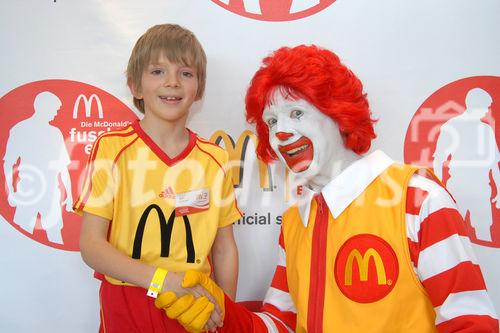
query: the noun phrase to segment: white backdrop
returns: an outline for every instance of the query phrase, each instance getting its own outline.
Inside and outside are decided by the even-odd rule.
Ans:
[[[463,103],[467,89],[480,86],[494,98],[500,98],[500,51],[498,19],[500,2],[496,0],[469,1],[465,0],[417,1],[383,0],[378,1],[342,0],[320,7],[333,1],[294,1],[294,6],[314,7],[323,10],[300,19],[285,21],[267,21],[243,16],[224,8],[224,1],[237,9],[245,5],[248,11],[265,13],[265,8],[258,6],[259,1],[163,0],[135,1],[131,0],[83,1],[55,0],[26,0],[22,1],[3,1],[0,5],[0,39],[2,47],[0,79],[0,154],[4,156],[11,126],[29,117],[33,110],[33,97],[36,92],[52,91],[63,100],[63,111],[71,113],[73,105],[64,106],[67,101],[75,101],[75,94],[99,94],[107,117],[112,120],[129,119],[132,114],[126,108],[133,109],[124,74],[130,52],[137,38],[151,25],[163,23],[177,23],[193,31],[204,46],[209,60],[206,97],[194,107],[189,127],[207,139],[221,129],[236,141],[248,127],[244,120],[244,94],[249,81],[264,56],[283,45],[317,44],[335,51],[363,82],[375,117],[379,119],[376,128],[378,135],[372,149],[382,149],[396,160],[404,160],[413,146],[405,140],[410,122],[422,104],[432,96]],[[78,224],[71,221],[72,231],[64,233],[64,244],[52,244],[41,231],[23,232],[13,221],[13,208],[7,205],[7,192],[2,192],[0,199],[0,332],[94,332],[98,326],[98,281],[92,278],[92,272],[82,261],[75,245]],[[269,285],[276,260],[276,246],[279,229],[276,219],[290,202],[283,169],[279,166],[271,166],[272,189],[265,191],[259,187],[259,174],[251,142],[247,150],[240,187],[236,189],[240,205],[247,217],[264,216],[259,225],[250,218],[234,227],[240,253],[239,301],[261,300]],[[500,272],[500,246],[498,210],[482,212],[493,217],[492,240],[475,246],[495,307],[500,310]],[[76,119],[60,114],[59,127],[68,147],[69,129],[84,118],[83,112]],[[452,91],[444,89],[449,83],[480,77]],[[75,198],[78,191],[78,182],[72,173],[72,191]],[[83,147],[78,146],[71,156],[84,157]],[[35,152],[45,143],[33,141],[30,148]],[[492,107],[493,119],[498,119],[500,110]],[[493,179],[491,186],[492,196],[499,187]],[[64,224],[67,231],[71,223],[66,217]],[[490,124],[494,133],[499,136],[494,124]],[[262,6],[271,1],[260,1]]]

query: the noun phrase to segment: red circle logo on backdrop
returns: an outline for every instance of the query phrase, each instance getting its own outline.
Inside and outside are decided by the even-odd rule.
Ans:
[[[92,144],[101,133],[126,126],[136,119],[135,115],[128,107],[115,97],[100,89],[84,83],[66,80],[44,80],[30,83],[16,88],[0,98],[0,154],[3,158],[3,167],[0,173],[0,182],[4,185],[5,195],[0,196],[0,213],[12,226],[25,235],[41,243],[55,248],[73,251],[78,251],[80,219],[72,210],[72,204],[81,189],[82,174],[85,167]]]
[[[500,157],[498,148],[500,140],[499,127],[494,125],[500,116],[500,77],[490,76],[477,76],[463,79],[450,83],[433,93],[418,109],[410,122],[405,139],[404,158],[406,163],[412,163],[432,168],[445,185],[456,201],[459,210],[469,228],[471,241],[479,245],[500,248],[500,174],[499,169]]]
[[[289,21],[299,19],[313,15],[323,10],[335,2],[335,0],[213,0],[211,1],[226,9],[239,15],[258,20],[267,21]]]
[[[336,282],[340,290],[345,296],[353,301],[361,303],[369,303],[378,301],[388,295],[395,285],[399,274],[399,267],[397,258],[393,249],[386,241],[379,237],[371,234],[362,234],[351,237],[340,248],[335,261],[335,265],[334,269]]]

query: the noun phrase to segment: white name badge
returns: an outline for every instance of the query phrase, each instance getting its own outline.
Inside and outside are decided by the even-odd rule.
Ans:
[[[175,199],[176,205],[175,211],[177,216],[186,215],[196,213],[203,211],[208,210],[209,206],[209,193],[208,189],[200,189],[182,193],[177,193]]]

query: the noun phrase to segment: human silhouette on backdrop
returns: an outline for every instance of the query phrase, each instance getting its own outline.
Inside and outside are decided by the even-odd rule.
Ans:
[[[40,215],[41,225],[46,232],[49,241],[61,244],[63,243],[61,231],[63,225],[61,205],[65,206],[66,211],[72,211],[72,197],[70,176],[67,168],[71,161],[65,146],[64,139],[59,129],[50,123],[57,114],[62,104],[60,99],[51,92],[43,91],[36,96],[34,102],[34,114],[11,128],[4,157],[4,172],[8,193],[8,201],[11,206],[16,208],[13,222],[32,235],[39,214]],[[64,200],[61,204],[62,194],[59,184],[59,177],[65,192]],[[17,165],[17,178],[15,171]]]
[[[443,164],[449,159],[449,178],[447,186],[457,202],[461,214],[464,218],[469,210],[471,223],[474,228],[477,239],[487,241],[492,241],[490,229],[493,222],[491,203],[495,203],[497,208],[500,208],[499,196],[498,194],[491,200],[493,183],[490,187],[489,175],[491,170],[493,180],[497,187],[500,186],[500,174],[498,166],[500,158],[494,132],[491,126],[481,120],[487,114],[492,103],[492,98],[484,89],[474,88],[467,93],[466,100],[466,110],[460,115],[450,119],[441,127],[441,131],[437,141],[433,165],[435,174],[442,180]]]

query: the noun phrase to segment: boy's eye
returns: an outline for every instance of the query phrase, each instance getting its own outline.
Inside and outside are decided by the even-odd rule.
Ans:
[[[155,69],[151,71],[151,74],[156,75],[161,75],[163,72],[163,70],[159,69]]]
[[[194,74],[192,72],[188,71],[183,71],[182,74],[185,78],[186,77],[190,78],[194,76]]]
[[[301,119],[299,118],[303,115],[303,111],[299,110],[292,110],[290,113],[290,117],[296,119]]]

